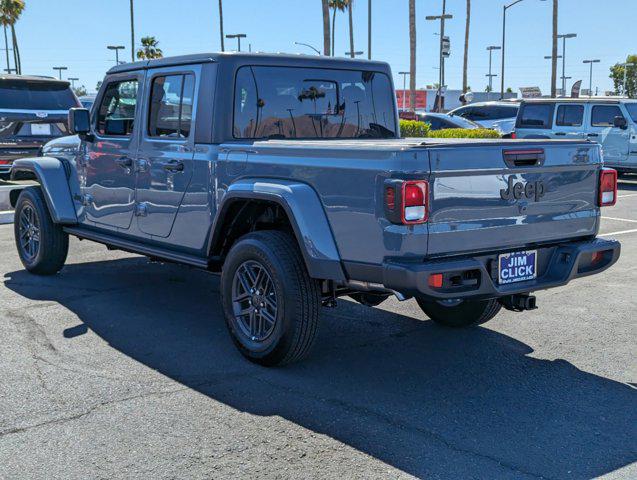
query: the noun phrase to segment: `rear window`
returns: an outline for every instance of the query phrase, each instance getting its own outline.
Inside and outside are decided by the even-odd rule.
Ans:
[[[637,103],[625,103],[624,105],[630,116],[634,122],[637,122]]]
[[[514,105],[476,105],[464,107],[454,110],[453,114],[474,121],[478,121],[497,120],[516,117],[518,110],[518,106]]]
[[[76,99],[69,87],[62,83],[30,81],[0,80],[0,109],[23,110],[68,110],[69,108],[78,106]]]
[[[614,124],[614,118],[618,116],[624,117],[619,107],[615,105],[596,105],[592,107],[591,122],[591,126],[608,127],[612,127]]]
[[[534,104],[527,104],[522,106],[517,122],[517,127],[536,128],[545,128],[547,129],[551,127],[553,111],[553,104]]]
[[[583,122],[584,106],[582,105],[560,105],[557,110],[556,123],[557,126],[581,126]]]
[[[389,78],[380,72],[302,68],[246,66],[238,69],[235,86],[233,137],[242,139],[265,138],[285,139],[304,138],[387,138],[396,137],[394,98]]]

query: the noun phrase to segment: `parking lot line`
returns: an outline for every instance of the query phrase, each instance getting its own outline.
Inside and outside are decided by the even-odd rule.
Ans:
[[[620,195],[619,194],[617,198],[621,198],[632,197],[637,196],[637,193],[632,193],[634,194],[628,194]]]
[[[613,236],[627,234],[632,233],[636,233],[637,231],[637,229],[630,229],[632,230],[628,230],[613,232],[609,233],[599,234],[598,236],[602,237],[607,236]]]
[[[609,220],[626,222],[631,223],[637,223],[637,220],[627,219],[622,218],[612,217],[603,216],[602,219]]]

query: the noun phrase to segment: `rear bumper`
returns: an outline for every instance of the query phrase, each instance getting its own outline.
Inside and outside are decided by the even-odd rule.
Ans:
[[[408,295],[419,295],[438,300],[466,298],[485,299],[525,293],[562,286],[574,279],[602,272],[617,262],[620,255],[620,243],[613,240],[594,239],[589,241],[570,242],[538,249],[538,277],[533,280],[503,285],[498,284],[497,275],[497,267],[498,255],[505,252],[451,260],[440,260],[423,263],[398,263],[388,262],[383,265],[383,283],[385,287]],[[429,285],[429,275],[442,273],[445,279],[445,288],[434,288]],[[590,263],[594,252],[603,252],[601,260],[594,264]]]

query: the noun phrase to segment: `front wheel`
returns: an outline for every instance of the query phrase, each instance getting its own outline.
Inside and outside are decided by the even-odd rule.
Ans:
[[[447,305],[439,302],[423,300],[422,298],[417,298],[417,302],[425,314],[436,323],[447,327],[460,328],[483,324],[495,317],[500,310],[501,306],[497,299],[483,300],[464,300],[457,304]]]
[[[241,353],[252,362],[267,366],[283,365],[300,360],[309,352],[317,332],[321,299],[319,282],[309,277],[302,255],[294,239],[288,234],[277,231],[260,231],[246,235],[237,241],[228,254],[223,266],[221,280],[221,295],[227,326],[234,342]]]
[[[40,275],[53,275],[61,270],[67,257],[69,244],[68,235],[63,230],[61,226],[53,222],[41,189],[37,187],[30,187],[23,190],[20,194],[15,208],[14,221],[14,230],[16,246],[22,263],[29,272]]]

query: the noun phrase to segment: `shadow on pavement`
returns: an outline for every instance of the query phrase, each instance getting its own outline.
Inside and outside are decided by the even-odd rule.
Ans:
[[[5,286],[30,299],[56,301],[77,315],[84,324],[60,332],[69,342],[89,328],[120,352],[214,399],[239,410],[262,416],[280,416],[305,428],[333,438],[414,476],[442,478],[501,478],[503,468],[513,478],[528,475],[557,478],[591,478],[613,471],[637,460],[637,392],[629,386],[579,370],[564,360],[549,361],[532,358],[532,349],[517,340],[485,328],[458,331],[439,328],[429,322],[341,301],[337,310],[324,310],[321,334],[310,357],[302,363],[281,369],[265,369],[246,362],[235,350],[226,331],[218,299],[216,277],[182,267],[154,265],[139,257],[120,260],[70,265],[55,277],[39,278],[20,270],[5,275]]]

